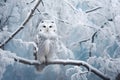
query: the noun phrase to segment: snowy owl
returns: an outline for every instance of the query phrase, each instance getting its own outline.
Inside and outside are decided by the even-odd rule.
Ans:
[[[55,22],[51,20],[44,20],[42,21],[41,21],[39,25],[37,31],[38,29],[37,33],[38,32],[36,37],[35,42],[37,45],[38,49],[36,54],[35,55],[35,59],[41,62],[41,63],[45,63],[50,60],[51,60],[51,59],[53,55],[56,51],[56,47],[57,35],[57,28]],[[42,65],[36,66],[37,71],[42,71],[45,66],[46,65],[40,64]]]

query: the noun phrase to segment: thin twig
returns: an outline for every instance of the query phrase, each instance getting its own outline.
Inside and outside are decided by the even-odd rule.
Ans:
[[[16,31],[11,34],[9,38],[5,40],[1,45],[0,43],[0,49],[2,47],[10,41],[16,34],[22,30],[32,17],[34,12],[35,12],[36,9],[39,5],[42,0],[38,0],[36,4],[32,10],[31,8],[31,11],[27,17],[23,22],[21,25]]]
[[[50,13],[45,13],[51,16],[55,19],[61,22],[72,25],[72,24],[67,21],[60,19],[54,16],[49,14]],[[39,9],[37,9],[38,13],[44,15],[44,13],[41,13]]]
[[[90,38],[88,39],[87,39],[81,41],[75,42],[71,44],[70,45],[70,49],[73,45],[73,47],[80,44],[81,46],[81,43],[86,42],[90,40]]]
[[[80,75],[82,75],[90,72],[88,71],[83,71],[85,72],[80,72]]]
[[[91,10],[86,11],[86,13],[89,13],[97,10],[102,8],[103,7],[98,7],[96,8],[95,8]]]
[[[64,23],[69,24],[71,25],[72,24],[64,20],[58,18],[54,16],[53,16],[55,19],[59,21]]]
[[[77,9],[70,3],[66,0],[63,1],[70,6],[75,12],[75,13],[80,11]],[[98,7],[96,8],[95,8],[91,10],[86,11],[85,13],[89,13],[97,10],[102,8],[103,7]]]
[[[79,11],[70,3],[66,0],[63,1],[70,6],[74,11],[75,13]]]
[[[35,2],[35,0],[30,1],[32,2],[27,3],[25,4],[29,4]]]
[[[98,30],[92,35],[91,39],[91,43],[94,43],[95,39],[95,37],[100,30]],[[89,57],[93,56],[92,55],[93,44],[92,46],[91,44],[89,52]]]
[[[34,0],[33,0],[30,2],[25,4],[30,4],[36,1]],[[44,4],[42,0],[41,1],[41,2],[44,7]]]
[[[40,15],[42,13],[40,11],[37,7],[37,11],[39,12]]]
[[[100,30],[96,31],[92,36],[91,44],[92,43],[94,43],[95,37]]]
[[[44,4],[43,0],[41,0],[42,5],[44,6]]]
[[[42,64],[51,65],[57,64],[66,65],[72,65],[83,66],[87,68],[89,72],[90,71],[94,73],[101,78],[105,80],[110,80],[110,79],[97,69],[88,64],[87,62],[78,60],[59,60],[55,59],[57,60],[47,61],[46,63],[42,63]],[[11,58],[14,58],[15,61],[25,64],[32,65],[41,65],[41,63],[39,61],[35,60],[31,60],[25,59],[17,56],[15,56]]]
[[[78,43],[80,44],[84,42],[86,42],[90,40],[90,37],[89,39],[83,40]]]

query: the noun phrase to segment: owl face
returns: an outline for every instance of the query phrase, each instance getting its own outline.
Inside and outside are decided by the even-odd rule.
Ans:
[[[44,20],[40,22],[38,29],[39,31],[37,32],[42,33],[48,34],[55,33],[57,32],[57,28],[55,22],[51,20]]]

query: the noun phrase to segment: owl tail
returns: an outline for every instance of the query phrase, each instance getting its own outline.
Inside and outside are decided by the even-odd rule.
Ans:
[[[43,71],[43,70],[45,67],[45,65],[43,64],[39,65],[37,65],[35,66],[38,73],[39,72]]]

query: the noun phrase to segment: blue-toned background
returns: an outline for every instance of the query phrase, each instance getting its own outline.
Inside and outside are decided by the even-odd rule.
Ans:
[[[58,58],[61,59],[65,59],[63,60],[69,59],[82,60],[87,62],[102,72],[102,73],[111,78],[111,80],[119,80],[115,78],[118,76],[116,75],[120,74],[120,8],[119,10],[120,5],[120,1],[118,0],[43,0],[43,5],[41,2],[30,21],[27,24],[24,29],[19,32],[13,39],[4,46],[4,50],[7,51],[11,51],[9,52],[14,53],[18,56],[29,59],[33,60],[34,59],[33,52],[33,45],[29,42],[33,42],[34,38],[37,33],[37,27],[39,24],[40,20],[45,19],[49,20],[50,19],[55,20],[58,29],[58,33],[61,38],[60,39],[63,43],[61,52],[57,53]],[[45,68],[41,73],[38,73],[35,69],[35,67],[17,62],[12,63],[10,60],[5,58],[5,60],[0,56],[0,80],[103,80],[94,74],[90,72],[89,72],[82,75],[79,74],[85,71],[84,67],[66,65],[68,66],[58,65],[50,65],[46,67]],[[36,4],[37,0],[0,0],[0,43],[1,43],[20,26],[22,22],[23,22],[30,11],[34,6]]]

